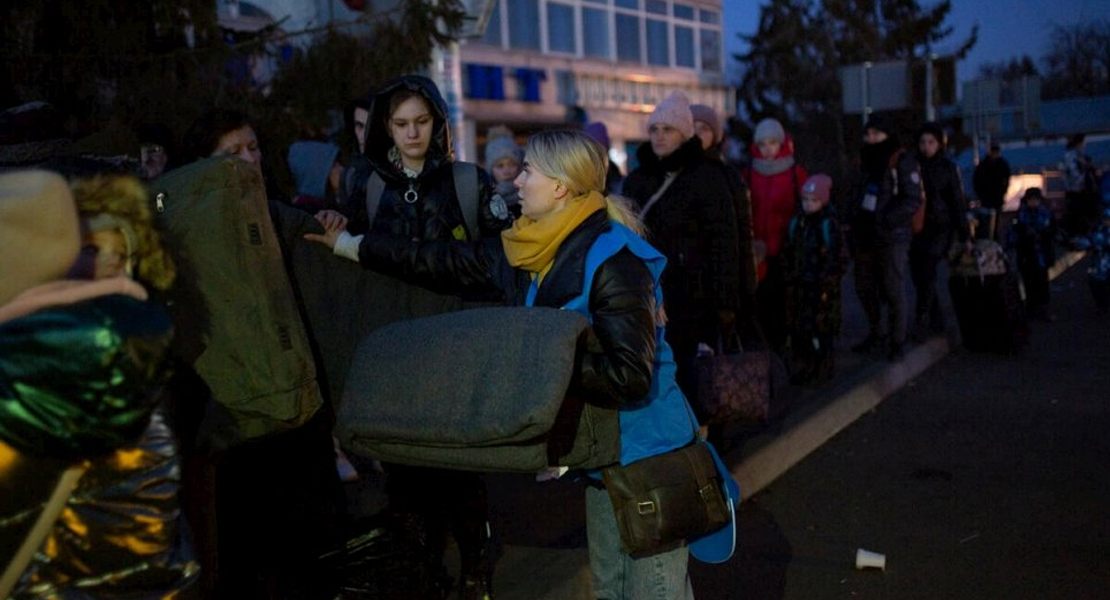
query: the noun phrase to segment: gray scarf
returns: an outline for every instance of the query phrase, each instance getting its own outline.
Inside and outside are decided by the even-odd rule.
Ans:
[[[795,163],[793,155],[788,155],[783,157],[774,159],[756,158],[752,160],[752,169],[762,175],[769,176],[784,172],[792,167]]]

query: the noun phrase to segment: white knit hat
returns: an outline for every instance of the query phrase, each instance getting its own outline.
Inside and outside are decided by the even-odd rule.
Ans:
[[[648,128],[657,123],[669,125],[679,131],[686,141],[694,136],[694,121],[688,97],[680,90],[676,90],[666,97],[663,101],[658,104],[648,120]]]

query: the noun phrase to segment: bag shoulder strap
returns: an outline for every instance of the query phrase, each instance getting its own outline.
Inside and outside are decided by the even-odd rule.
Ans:
[[[365,199],[367,219],[367,230],[371,229],[379,208],[380,200],[385,188],[385,182],[376,170],[372,170],[368,178],[366,186],[366,195]]]
[[[663,195],[670,186],[677,178],[681,171],[681,168],[677,171],[667,172],[661,185],[643,206],[639,213],[641,219],[645,216],[652,207]]]
[[[453,178],[457,200],[466,226],[473,241],[481,237],[478,225],[479,198],[478,181],[478,167],[472,163],[457,161],[452,163]]]

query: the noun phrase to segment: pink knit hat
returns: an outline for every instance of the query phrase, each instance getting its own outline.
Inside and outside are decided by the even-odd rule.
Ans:
[[[820,200],[822,205],[828,204],[833,183],[830,177],[824,174],[816,174],[809,177],[802,186],[801,191],[803,196],[810,195]]]
[[[676,90],[666,97],[663,101],[658,104],[648,120],[648,128],[657,123],[669,125],[679,131],[686,141],[694,136],[694,121],[688,97],[681,90]]]
[[[723,138],[723,130],[720,118],[717,113],[712,107],[701,104],[694,104],[690,107],[695,122],[700,121],[708,125],[713,132],[713,144],[719,144]]]

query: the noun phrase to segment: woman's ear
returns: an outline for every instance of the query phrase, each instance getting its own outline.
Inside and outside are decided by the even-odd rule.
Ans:
[[[569,189],[564,183],[560,181],[555,182],[554,198],[559,200],[563,199],[569,195]]]

